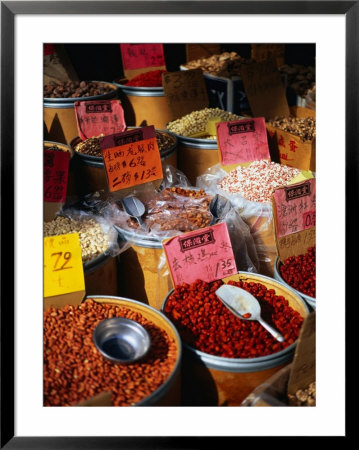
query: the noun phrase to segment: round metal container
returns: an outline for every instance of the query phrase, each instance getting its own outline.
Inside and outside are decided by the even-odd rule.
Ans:
[[[280,273],[280,267],[281,263],[277,256],[275,260],[274,271],[274,278],[282,283],[287,286],[294,291],[306,301],[310,306],[314,311],[316,308],[316,299],[305,294],[295,289],[288,284],[282,277]]]
[[[101,294],[108,295],[118,295],[118,279],[117,258],[107,255],[103,253],[93,260],[88,261],[83,264],[85,281],[85,289],[87,295],[97,295]]]
[[[75,159],[77,162],[77,172],[78,176],[76,180],[76,189],[81,195],[102,190],[109,192],[107,179],[103,159],[102,157],[88,155],[75,151],[75,147],[83,140],[78,136],[71,141],[70,145],[75,155]],[[163,131],[170,134],[176,138],[176,140],[174,144],[168,148],[163,150],[160,153],[162,165],[168,164],[177,167],[177,140],[176,136],[166,130],[155,130],[159,132]],[[130,129],[134,127],[129,127]]]
[[[183,342],[184,351],[183,358],[183,388],[184,402],[189,406],[239,406],[249,393],[293,359],[296,343],[294,343],[285,349],[271,355],[261,357],[244,359],[238,358],[227,358],[211,355],[197,350]],[[277,295],[281,295],[289,301],[289,305],[304,317],[308,315],[309,311],[305,302],[295,291],[276,280],[266,276],[245,272],[238,272],[237,275],[223,279],[225,281],[242,279],[249,282],[260,282],[269,289],[274,289]],[[161,309],[163,313],[167,300],[174,290],[170,290],[162,305]]]
[[[119,284],[120,295],[135,298],[150,306],[160,310],[162,299],[173,286],[169,273],[163,276],[159,276],[158,269],[160,260],[164,253],[161,241],[150,237],[115,227],[119,233],[119,237],[133,243],[129,249],[122,253],[119,259],[119,275],[120,279]]]
[[[127,80],[123,79],[113,81],[113,83],[118,89],[118,94],[124,109],[127,124],[133,126],[137,126],[152,125],[160,129],[164,128],[166,123],[170,121],[172,117],[168,105],[164,92],[163,87],[146,87],[128,86],[124,84]]]
[[[107,93],[95,96],[72,98],[44,98],[44,117],[45,133],[46,139],[52,140],[63,143],[68,144],[78,135],[78,131],[74,107],[74,103],[77,101],[89,101],[107,99],[116,99],[118,94],[118,88],[112,83],[94,80],[97,82],[111,86],[113,90]]]
[[[187,177],[194,187],[196,183],[197,176],[201,175],[209,168],[219,163],[220,162],[217,143],[217,140],[209,139],[194,138],[178,135],[174,133],[178,140],[178,167]]]
[[[165,330],[168,335],[173,338],[176,344],[178,351],[176,362],[171,374],[165,382],[156,390],[147,397],[140,401],[134,406],[180,406],[181,402],[181,372],[182,346],[180,337],[176,329],[164,314],[153,308],[138,301],[121,297],[115,297],[102,295],[100,296],[88,296],[85,298],[90,298],[99,303],[108,303],[129,308],[134,311],[139,313],[159,327]]]

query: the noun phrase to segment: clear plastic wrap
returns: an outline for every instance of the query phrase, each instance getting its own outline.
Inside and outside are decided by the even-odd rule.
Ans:
[[[125,251],[129,248],[130,244],[124,241],[120,241],[116,230],[111,223],[102,215],[93,213],[92,211],[86,211],[72,207],[68,207],[61,210],[54,220],[44,223],[44,236],[56,235],[77,232],[79,233],[83,262],[89,262],[101,255],[108,255],[114,257]],[[92,210],[99,206],[105,208],[106,202],[102,201],[92,206]]]
[[[220,188],[219,184],[229,173],[221,168],[220,163],[206,170],[207,172],[197,178],[196,186],[213,195],[218,194],[228,199],[232,205],[238,212],[240,216],[247,225],[253,238],[259,262],[258,272],[272,277],[275,259],[277,255],[277,251],[275,241],[272,204],[269,202],[261,202],[251,201],[236,193],[230,193]]]

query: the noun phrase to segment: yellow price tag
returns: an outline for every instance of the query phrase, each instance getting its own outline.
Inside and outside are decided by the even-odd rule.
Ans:
[[[309,170],[303,170],[296,176],[291,180],[289,184],[295,184],[299,182],[304,181],[308,179],[314,178],[314,177],[313,173]]]
[[[84,274],[80,242],[78,233],[72,233],[44,238],[44,297],[55,296],[85,290]]]

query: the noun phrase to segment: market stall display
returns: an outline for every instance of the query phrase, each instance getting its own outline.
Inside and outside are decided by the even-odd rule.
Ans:
[[[316,301],[315,188],[315,145],[316,139],[315,68],[283,64],[285,44],[253,44],[251,59],[244,58],[236,51],[222,51],[223,45],[204,45],[201,54],[208,55],[189,61],[173,61],[168,48],[158,44],[119,44],[123,73],[112,82],[67,80],[47,83],[43,88],[44,124],[44,148],[44,261],[43,370],[44,406],[314,406],[316,402],[314,330]],[[238,303],[250,295],[262,316],[240,309]],[[295,105],[286,98],[286,82],[297,97]],[[144,353],[136,357],[135,347],[141,340]],[[140,341],[125,341],[137,330]],[[126,328],[110,328],[121,318]],[[277,66],[271,56],[278,55]],[[62,160],[51,156],[66,155]]]

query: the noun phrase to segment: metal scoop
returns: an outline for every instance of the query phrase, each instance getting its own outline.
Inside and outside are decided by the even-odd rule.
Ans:
[[[232,285],[225,284],[216,290],[216,294],[225,306],[235,315],[241,319],[248,320],[256,320],[280,342],[284,342],[284,337],[276,330],[261,318],[261,308],[257,299],[247,291]]]
[[[231,204],[229,200],[228,200],[224,197],[218,194],[216,194],[212,199],[209,206],[209,209],[213,217],[213,222],[215,223],[228,212],[231,208]]]
[[[136,218],[141,228],[144,224],[142,217],[145,212],[145,208],[144,204],[137,198],[135,197],[126,197],[121,200],[121,201],[126,212],[132,217]]]

